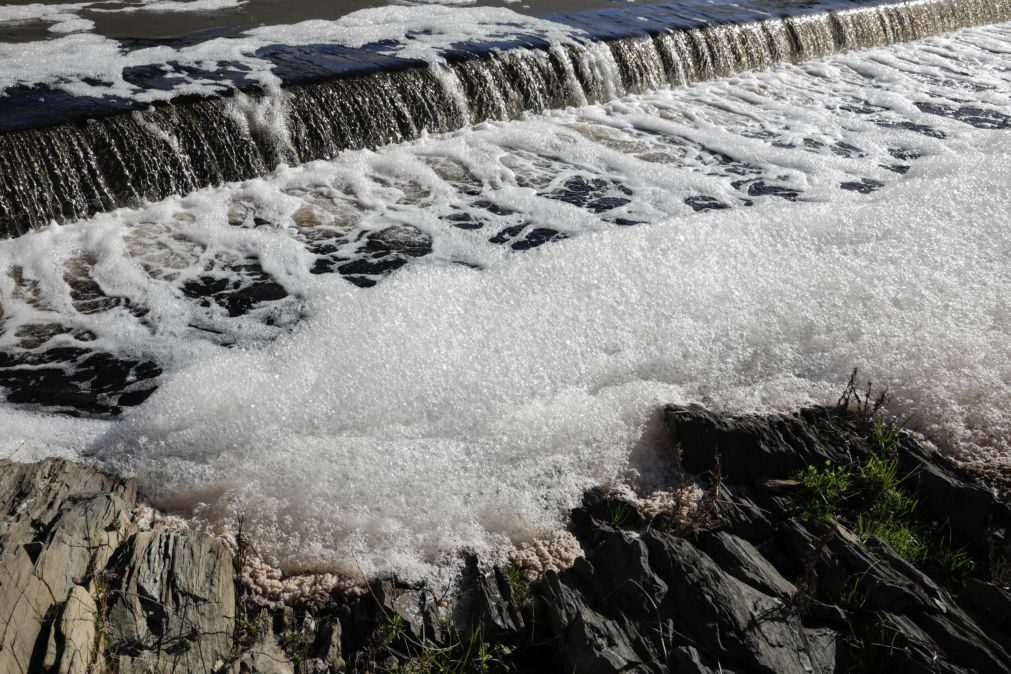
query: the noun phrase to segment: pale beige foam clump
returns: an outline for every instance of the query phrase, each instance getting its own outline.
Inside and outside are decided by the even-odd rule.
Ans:
[[[216,537],[229,548],[241,566],[239,581],[245,592],[245,598],[260,606],[275,608],[285,605],[322,604],[327,603],[335,592],[347,595],[360,595],[366,591],[363,581],[332,573],[308,573],[286,576],[281,569],[268,563],[249,544],[243,547],[239,545],[236,534],[232,532],[214,533],[196,523],[196,528]],[[147,503],[142,503],[133,510],[133,520],[140,531],[174,531],[190,529],[192,521],[182,516],[160,510]]]
[[[584,554],[580,543],[569,531],[559,530],[545,537],[517,545],[515,551],[511,556],[512,561],[519,567],[526,578],[531,581],[536,580],[549,571],[560,572],[571,567],[575,561]]]
[[[134,509],[132,517],[134,522],[141,531],[174,531],[190,528],[188,520],[181,516],[161,511],[146,503],[141,503]]]
[[[225,533],[219,537],[232,551],[241,566],[239,580],[247,600],[257,605],[274,608],[284,605],[328,604],[335,592],[346,595],[361,595],[367,591],[364,582],[343,575],[331,573],[312,573],[285,575],[282,570],[266,561],[249,545],[240,546],[235,534]]]
[[[648,517],[667,516],[679,521],[686,520],[694,514],[703,495],[703,490],[695,484],[681,485],[673,490],[661,490],[655,491],[634,500],[635,507],[644,515]]]

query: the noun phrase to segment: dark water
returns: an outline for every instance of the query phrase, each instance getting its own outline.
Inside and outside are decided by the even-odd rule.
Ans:
[[[193,42],[214,37],[236,36],[251,28],[295,23],[312,19],[334,20],[360,9],[391,6],[395,7],[411,4],[373,0],[251,0],[235,7],[195,11],[157,11],[151,10],[124,12],[108,11],[136,7],[138,3],[96,2],[76,14],[95,23],[95,32],[111,38],[121,39],[129,45]],[[465,7],[505,7],[515,12],[537,16],[555,13],[607,8],[624,7],[630,4],[622,0],[530,0],[526,2],[504,2],[500,0],[476,0]],[[0,39],[7,41],[37,40],[46,37],[47,27],[43,22],[24,22],[17,25],[0,25]],[[6,5],[33,5],[36,0],[14,0]],[[42,5],[58,5],[67,4],[60,0],[43,0]]]

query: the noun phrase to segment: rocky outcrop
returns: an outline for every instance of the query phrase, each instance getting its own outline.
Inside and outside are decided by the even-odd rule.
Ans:
[[[798,613],[782,600],[759,591],[720,568],[715,561],[688,541],[654,530],[640,532],[612,531],[569,572],[548,575],[541,593],[551,632],[558,640],[557,659],[560,671],[612,672],[717,671],[722,669],[762,672],[833,672],[836,664],[836,635],[829,629],[804,627]]]
[[[904,486],[915,498],[915,516],[924,527],[946,532],[944,545],[957,552],[949,566],[916,558],[912,564],[886,542],[842,517],[814,517],[805,511],[805,487],[795,478],[809,466],[861,464],[876,454],[873,435],[864,421],[842,410],[815,408],[779,415],[722,416],[697,407],[669,407],[664,414],[682,464],[678,490],[694,479],[707,493],[690,514],[679,506],[664,510],[634,496],[591,489],[571,515],[569,529],[584,551],[571,567],[529,580],[518,566],[493,568],[466,558],[452,602],[426,588],[383,578],[356,592],[336,590],[326,599],[270,608],[253,599],[240,582],[245,552],[211,536],[190,530],[143,531],[131,517],[137,502],[136,485],[62,460],[29,465],[0,463],[0,622],[3,626],[0,671],[17,673],[198,672],[285,674],[406,671],[578,672],[582,674],[689,672],[1008,672],[1011,661],[1009,506],[908,433],[888,441]]]
[[[209,671],[230,655],[234,637],[236,609],[234,572],[231,553],[221,541],[186,530],[173,532],[144,532],[136,534],[120,550],[110,566],[112,581],[108,594],[108,650],[118,655],[119,671],[142,673],[151,670],[168,673],[177,672]]]
[[[715,457],[719,455],[723,475],[730,484],[752,486],[764,484],[773,479],[789,477],[810,465],[821,466],[826,460],[841,466],[866,458],[874,451],[871,444],[849,415],[821,407],[804,409],[791,414],[730,416],[717,414],[697,406],[671,407],[665,409],[664,416],[675,442],[684,449],[684,466],[690,472],[703,473],[711,468]],[[982,548],[991,532],[1005,531],[1011,523],[1011,506],[974,482],[935,450],[905,434],[896,439],[900,473],[912,475],[915,482],[912,488],[926,513],[946,523],[974,545]]]
[[[587,554],[570,571],[548,575],[536,587],[538,599],[529,610],[541,627],[534,638],[541,662],[549,658],[556,671],[605,672],[829,672],[846,671],[1009,672],[1011,625],[1007,591],[979,578],[932,576],[905,560],[887,544],[873,537],[861,538],[837,523],[802,517],[800,485],[791,478],[807,466],[831,461],[838,466],[867,459],[875,448],[850,415],[820,407],[788,415],[724,417],[700,408],[670,408],[664,412],[673,437],[682,450],[684,465],[699,474],[712,468],[718,455],[722,481],[715,525],[691,538],[672,536],[677,527],[665,516],[646,517],[634,503],[592,493],[571,520]],[[918,517],[935,518],[951,534],[950,544],[980,562],[970,573],[987,576],[994,549],[1006,555],[1011,519],[1006,502],[972,484],[951,465],[907,434],[896,439],[896,457],[919,501]]]
[[[3,627],[0,654],[0,671],[23,674],[45,671],[79,671],[91,663],[89,644],[80,652],[80,643],[90,634],[82,621],[93,621],[96,572],[104,569],[118,546],[133,533],[131,513],[136,503],[136,485],[131,481],[118,481],[78,465],[62,461],[49,461],[36,464],[0,463],[0,510],[4,519],[0,533],[0,623]]]
[[[0,463],[0,495],[3,520],[0,526],[0,624],[2,628],[0,671],[14,674],[114,672],[210,672],[233,656],[236,608],[234,570],[230,551],[219,539],[186,529],[173,532],[139,531],[132,517],[137,504],[136,482],[116,479],[75,463],[53,460],[34,464]]]

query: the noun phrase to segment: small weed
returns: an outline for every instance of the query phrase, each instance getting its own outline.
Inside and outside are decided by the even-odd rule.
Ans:
[[[530,596],[530,582],[520,565],[515,560],[501,569],[509,588],[514,602],[519,606],[524,606],[529,602]]]
[[[302,630],[294,629],[286,629],[277,636],[278,642],[282,649],[289,657],[293,663],[297,666],[306,658],[309,646],[306,634]]]
[[[872,611],[860,611],[848,617],[846,635],[848,646],[847,658],[849,667],[842,671],[853,672],[875,672],[886,674],[903,670],[898,667],[904,663],[896,661],[896,656],[902,653],[905,649],[904,635],[888,622],[882,614]]]
[[[837,408],[844,411],[849,411],[852,405],[858,425],[864,427],[871,424],[871,422],[888,402],[888,396],[887,389],[881,389],[875,396],[872,383],[868,381],[865,390],[861,391],[857,384],[858,369],[854,368],[848,383],[837,403]]]
[[[447,632],[450,636],[448,646],[438,646],[425,640],[419,641],[411,637],[402,618],[392,615],[377,631],[370,646],[366,648],[361,662],[351,671],[359,672],[364,671],[388,674],[395,672],[409,674],[467,674],[489,672],[496,663],[501,663],[513,653],[513,649],[503,644],[492,644],[484,640],[481,630],[476,630],[462,640],[450,622],[445,625]]]
[[[925,542],[912,531],[907,523],[894,520],[881,521],[870,519],[865,520],[862,515],[857,518],[856,530],[862,541],[875,537],[887,543],[899,555],[909,562],[917,566],[922,566],[928,558],[929,550]]]
[[[873,537],[885,542],[899,555],[916,566],[932,570],[951,580],[963,579],[973,570],[975,563],[965,548],[953,548],[950,528],[946,536],[938,533],[937,526],[917,521],[918,503],[906,485],[914,473],[901,474],[897,443],[902,433],[901,427],[882,413],[881,409],[888,399],[884,391],[874,396],[871,384],[863,391],[857,390],[855,369],[849,383],[839,402],[839,409],[848,410],[855,403],[855,424],[872,450],[866,459],[846,466],[834,466],[828,461],[821,467],[810,465],[797,476],[805,494],[802,513],[806,519],[841,523],[855,531],[863,542]],[[990,566],[1011,577],[1011,571],[991,562]]]
[[[881,454],[872,454],[857,472],[857,477],[861,484],[861,489],[865,495],[874,500],[882,498],[898,488],[900,481],[898,477],[898,463],[896,458],[889,458]]]
[[[898,477],[898,462],[896,458],[875,453],[863,465],[835,466],[827,461],[822,469],[811,465],[798,476],[806,495],[802,512],[805,519],[829,522],[838,521],[852,526],[863,541],[874,536],[886,542],[901,556],[911,563],[920,566],[928,559],[928,549],[923,540],[911,528],[910,519],[916,507],[916,501],[899,488],[905,478]]]
[[[670,519],[661,528],[668,533],[681,538],[696,539],[703,530],[713,527],[718,523],[717,510],[723,485],[720,459],[719,454],[715,456],[709,481],[709,485],[697,502],[693,502],[693,484],[688,481],[682,463],[682,449],[678,446],[675,451],[675,467],[679,477],[672,491],[674,498],[670,512]]]
[[[987,558],[989,581],[994,585],[1011,591],[1011,544],[1007,543],[1002,544],[991,538],[988,543]]]
[[[950,545],[942,544],[935,549],[931,556],[933,560],[947,576],[958,578],[967,576],[972,570],[975,564],[971,556],[964,547],[956,549],[950,547]]]
[[[846,634],[849,650],[848,657],[852,659],[851,666],[845,671],[876,672],[887,672],[896,671],[893,656],[904,647],[900,642],[903,635],[879,612],[867,608],[869,590],[862,587],[862,575],[850,577],[842,589],[839,603],[846,611],[848,628]]]
[[[882,522],[900,519],[912,516],[918,502],[899,488],[911,475],[899,477],[898,470],[898,458],[879,452],[871,455],[866,462],[854,471],[854,478],[861,503],[870,518]]]
[[[830,521],[837,519],[841,507],[851,493],[851,483],[849,469],[844,466],[833,467],[831,461],[826,461],[822,469],[809,465],[806,470],[800,474],[799,479],[807,495],[804,508],[804,518],[813,520]]]
[[[262,628],[261,621],[259,615],[255,615],[249,612],[244,612],[237,618],[236,633],[236,638],[239,644],[254,644],[260,635]]]
[[[851,399],[856,402],[858,418],[857,424],[865,429],[865,438],[871,446],[871,452],[866,460],[846,466],[834,466],[828,461],[823,467],[809,466],[798,477],[806,494],[803,515],[808,520],[837,521],[852,527],[863,541],[875,537],[886,542],[901,556],[914,565],[921,566],[928,561],[930,550],[923,536],[913,529],[913,517],[918,503],[904,488],[904,484],[912,474],[900,475],[896,443],[901,433],[900,428],[878,411],[887,399],[883,392],[874,399],[870,383],[862,394],[855,387],[855,370],[849,385],[840,402],[841,407],[847,407]],[[959,563],[955,557],[948,560],[949,565]]]
[[[868,592],[861,587],[861,576],[853,576],[845,583],[840,594],[840,605],[844,607],[849,611],[858,611],[864,608],[868,599]]]
[[[608,503],[609,522],[613,527],[618,528],[622,526],[628,521],[631,511],[629,504],[622,501],[616,503],[612,502]]]
[[[884,415],[879,415],[871,429],[871,439],[877,450],[883,453],[891,453],[894,449],[895,444],[900,436],[901,430],[899,426],[893,422],[886,419]]]
[[[404,638],[407,632],[407,627],[406,622],[400,614],[395,614],[390,617],[388,621],[379,631],[379,643],[382,648],[388,648],[396,642]]]

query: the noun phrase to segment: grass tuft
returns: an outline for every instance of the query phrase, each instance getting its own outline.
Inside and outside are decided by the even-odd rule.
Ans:
[[[841,508],[852,492],[850,470],[844,466],[833,467],[831,460],[826,462],[822,468],[811,465],[798,477],[807,496],[804,501],[804,517],[809,520],[832,521],[838,518]]]
[[[529,602],[531,595],[531,583],[524,570],[519,563],[514,561],[501,568],[501,570],[510,589],[512,598],[516,605],[521,607],[525,605]]]
[[[892,420],[877,412],[878,407],[869,387],[865,393],[857,393],[851,382],[850,395],[856,399],[860,410],[877,414],[874,418],[859,418],[856,423],[866,431],[865,438],[872,450],[867,459],[844,466],[835,466],[829,461],[821,467],[810,465],[797,476],[804,493],[802,516],[809,521],[836,522],[855,531],[862,541],[876,538],[887,543],[898,555],[917,567],[934,569],[947,578],[958,581],[970,573],[976,564],[964,548],[953,548],[949,529],[947,537],[934,525],[928,526],[917,519],[917,501],[907,483],[914,473],[902,475],[900,471],[897,445],[902,429]],[[876,400],[885,400],[881,395]]]

